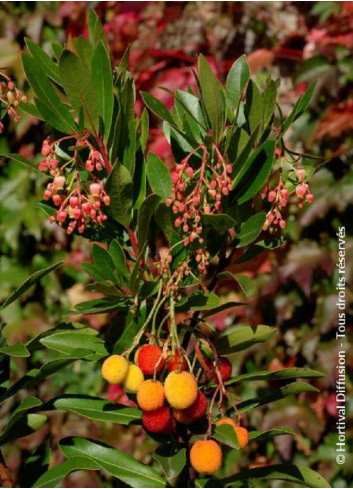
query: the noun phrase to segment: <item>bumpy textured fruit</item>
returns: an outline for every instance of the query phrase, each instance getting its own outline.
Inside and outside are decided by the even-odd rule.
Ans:
[[[219,426],[227,424],[232,426],[233,427],[236,434],[238,440],[239,448],[243,448],[248,444],[249,438],[249,434],[247,429],[246,431],[246,428],[238,426],[235,422],[235,421],[230,418],[222,418],[216,422],[216,426]]]
[[[219,357],[218,368],[223,381],[227,381],[231,376],[232,372],[232,365],[229,360],[225,357]],[[213,362],[209,359],[206,363],[209,370],[206,373],[206,377],[208,381],[212,380],[216,382],[218,382],[217,374],[216,374]]]
[[[212,474],[220,468],[222,464],[222,452],[220,446],[215,441],[211,440],[200,440],[195,443],[192,447],[190,453],[190,460],[193,467],[197,472],[202,473]]]
[[[147,411],[143,412],[142,419],[142,423],[146,430],[152,433],[161,433],[169,427],[172,417],[170,409],[167,405],[162,406],[162,407],[152,411]]]
[[[185,356],[181,354],[179,350],[176,350],[174,355],[170,356],[167,361],[167,368],[169,372],[170,372],[178,370],[182,371],[186,370],[188,365]]]
[[[196,400],[198,392],[197,384],[194,376],[187,372],[177,372],[175,371],[168,374],[164,384],[165,396],[172,407],[178,409],[185,409],[191,406]]]
[[[142,371],[137,365],[131,364],[130,364],[123,382],[124,387],[128,390],[133,393],[137,393],[138,389],[144,380],[144,376]]]
[[[168,435],[172,433],[176,430],[176,421],[174,417],[172,416],[169,422],[167,427],[163,430],[162,429],[161,434],[166,435]]]
[[[137,357],[137,361],[138,365],[141,369],[145,375],[150,375],[150,376],[154,375],[154,370],[158,362],[158,366],[155,372],[159,372],[163,368],[164,364],[164,359],[161,359],[162,349],[155,345],[146,345],[141,347],[138,353]]]
[[[164,389],[162,383],[157,381],[151,380],[146,380],[141,383],[138,389],[137,394],[137,401],[140,408],[144,411],[152,411],[157,409],[163,406],[165,399]]]
[[[123,356],[119,355],[111,355],[110,357],[106,358],[102,365],[101,372],[102,377],[110,384],[120,384],[123,380],[127,372],[128,368],[128,362]]]
[[[204,393],[199,391],[196,400],[189,408],[185,409],[175,409],[173,412],[176,420],[184,424],[190,424],[197,421],[205,415],[207,408],[207,399]]]

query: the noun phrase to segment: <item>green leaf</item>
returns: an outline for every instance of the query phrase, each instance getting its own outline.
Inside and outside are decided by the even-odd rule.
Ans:
[[[216,339],[215,346],[220,354],[227,354],[232,353],[246,349],[256,344],[265,342],[272,338],[277,332],[275,328],[263,325],[259,325],[255,327],[247,326],[239,326],[237,325],[225,334]]]
[[[140,420],[141,416],[141,411],[135,408],[123,406],[100,398],[86,395],[63,395],[50,400],[42,408],[43,411],[54,409],[59,410],[65,410],[70,411],[90,419],[98,421],[103,421],[126,425]]]
[[[182,471],[185,466],[187,461],[186,456],[186,448],[179,448],[173,445],[167,444],[165,445],[161,445],[158,447],[152,457],[159,463],[162,470],[167,480],[171,487],[175,487],[176,480]]]
[[[202,214],[202,221],[203,225],[211,230],[215,231],[220,234],[236,226],[236,221],[230,216],[226,214]]]
[[[268,440],[274,438],[272,437],[287,435],[295,436],[296,435],[295,431],[289,428],[275,428],[277,429],[272,429],[265,431],[253,431],[249,432],[249,442],[267,441]]]
[[[25,166],[31,170],[41,174],[43,173],[39,171],[38,166],[35,162],[15,153],[0,153],[0,156],[10,160],[15,161],[15,162]]]
[[[34,273],[19,287],[9,296],[2,302],[0,310],[2,310],[13,302],[30,288],[43,277],[54,270],[61,266],[63,262],[59,262],[45,269],[39,270]]]
[[[270,174],[274,159],[275,145],[276,145],[275,141],[267,141],[259,146],[257,150],[252,154],[241,168],[239,172],[234,179],[233,184],[239,204],[246,202],[252,198],[265,184]]]
[[[47,78],[40,65],[27,53],[22,53],[22,59],[23,67],[28,81],[36,95],[36,104],[38,109],[48,123],[53,127],[59,131],[68,134],[76,131],[76,126],[73,118],[67,106],[60,100],[51,84]]]
[[[108,51],[108,45],[103,26],[99,18],[93,9],[89,9],[88,20],[89,39],[94,47],[102,41]]]
[[[97,95],[93,87],[91,75],[88,69],[76,55],[70,51],[65,50],[60,57],[59,68],[60,77],[69,101],[76,112],[77,117],[82,109],[84,116],[84,126],[91,130],[94,134],[98,134],[98,110]]]
[[[237,282],[242,290],[246,297],[253,295],[256,289],[255,286],[254,280],[246,275],[234,274],[228,271],[226,271],[219,274],[218,273],[218,277],[223,278],[231,278]]]
[[[309,104],[316,86],[316,82],[313,82],[306,91],[297,101],[292,111],[283,124],[282,133],[286,132],[290,125],[294,122],[304,113],[307,108]]]
[[[17,343],[17,344],[10,346],[6,346],[0,347],[0,354],[4,354],[9,356],[20,357],[29,357],[30,355],[29,351],[27,350],[26,346],[21,343]]]
[[[92,248],[92,254],[94,262],[95,267],[98,269],[100,274],[107,280],[109,280],[115,283],[117,282],[117,279],[115,271],[115,265],[113,260],[110,254],[107,250],[100,246],[95,243]]]
[[[115,163],[113,169],[106,182],[106,189],[110,197],[111,201],[109,209],[112,216],[116,221],[124,226],[128,226],[132,217],[132,191],[133,183],[131,175],[128,169],[119,163]]]
[[[38,488],[51,488],[55,487],[69,474],[77,470],[99,470],[100,466],[92,460],[86,457],[73,457],[50,469],[37,479],[33,486],[33,487]]]
[[[254,241],[258,237],[262,230],[264,224],[266,220],[266,215],[263,211],[250,217],[248,220],[241,224],[240,230],[236,238],[235,242],[237,247],[242,247],[246,246]]]
[[[113,92],[113,81],[111,65],[109,55],[102,41],[101,40],[95,49],[92,59],[92,82],[97,98],[98,112],[102,119],[104,124],[104,140],[107,141],[110,131],[112,121],[114,101]]]
[[[210,121],[214,139],[218,143],[223,135],[225,120],[225,97],[223,88],[220,82],[203,55],[200,55],[198,59],[198,68],[200,79],[200,83],[202,94],[202,98]]]
[[[148,111],[144,108],[141,115],[140,122],[140,141],[142,150],[144,153],[147,147],[147,146],[149,134],[149,120]]]
[[[305,392],[318,392],[317,388],[308,383],[300,381],[296,381],[298,382],[293,382],[278,389],[268,389],[267,392],[262,392],[260,397],[248,399],[241,402],[237,404],[237,410],[240,412],[246,412],[251,410],[259,406],[265,405],[282,399],[288,396],[295,395]]]
[[[164,203],[171,194],[172,186],[171,177],[169,171],[161,159],[157,155],[153,153],[149,153],[147,159],[147,175],[148,181],[154,193],[162,197]]]
[[[30,39],[26,38],[25,40],[27,47],[29,51],[32,56],[41,67],[47,76],[53,80],[57,84],[61,85],[58,67],[57,65],[44,50]]]
[[[49,465],[50,452],[49,447],[47,442],[44,442],[35,449],[27,458],[25,462],[23,467],[21,467],[20,480],[19,487],[32,487],[36,480],[42,475],[48,471]]]
[[[113,261],[121,282],[125,282],[128,278],[129,274],[127,267],[125,254],[122,248],[117,240],[113,240],[110,244],[109,249],[109,253]]]
[[[315,488],[329,488],[330,486],[328,482],[319,474],[311,469],[303,466],[290,464],[286,463],[287,464],[279,464],[254,468],[242,471],[229,477],[218,481],[220,485],[224,487],[239,481],[248,481],[256,479],[275,480],[281,480],[298,484],[306,487]]]
[[[146,92],[141,92],[141,95],[146,106],[156,115],[164,121],[168,121],[171,125],[175,125],[175,122],[172,116],[162,102],[157,99],[150,94]]]
[[[63,354],[78,357],[80,356],[87,359],[97,360],[107,355],[108,353],[104,346],[104,341],[100,338],[86,333],[81,333],[79,329],[76,331],[60,331],[42,339],[40,341],[45,347]]]
[[[135,337],[140,330],[146,318],[146,309],[142,307],[138,313],[130,309],[127,315],[121,318],[121,327],[122,333],[119,339],[115,344],[113,349],[113,353],[121,354],[131,345]]]
[[[287,368],[274,371],[264,371],[254,372],[243,374],[233,377],[226,382],[227,385],[231,385],[240,382],[247,381],[260,380],[267,381],[280,380],[284,380],[300,378],[306,378],[311,379],[320,378],[326,375],[318,371],[302,368],[293,367],[295,368]]]
[[[176,311],[180,312],[189,311],[202,311],[218,307],[221,304],[217,295],[211,292],[204,293],[200,292],[195,292],[188,297],[183,299],[176,304]]]
[[[204,318],[211,316],[228,309],[245,305],[248,303],[240,302],[229,301],[219,305],[219,306],[214,307],[205,313],[203,315]]]
[[[165,479],[160,476],[156,470],[139,462],[123,452],[93,440],[75,437],[65,438],[60,442],[60,447],[62,451],[68,458],[77,457],[86,457],[113,476],[132,487],[139,488],[160,488],[165,487],[166,483]]]
[[[249,130],[249,134],[253,133],[256,128],[260,125],[260,134],[262,134],[263,126],[263,103],[262,96],[256,84],[250,79],[247,89],[246,94],[246,100],[244,108],[245,115],[248,125]]]
[[[265,130],[271,119],[273,115],[275,107],[276,102],[277,90],[277,86],[275,80],[269,80],[268,84],[262,96],[263,104],[263,129]]]
[[[32,413],[28,413],[28,411],[42,404],[40,400],[34,397],[26,397],[12,414],[0,436],[0,443],[1,445],[22,437],[30,435],[41,427],[46,420],[46,416]]]
[[[239,449],[239,445],[237,436],[235,431],[233,427],[229,425],[223,425],[219,426],[216,426],[215,433],[214,431],[213,438],[214,438],[220,442],[234,449]]]
[[[145,199],[140,208],[138,214],[138,236],[139,250],[140,252],[145,243],[148,239],[150,229],[150,225],[152,217],[161,199],[157,194],[151,194]]]
[[[238,108],[242,93],[244,89],[250,78],[250,72],[248,64],[247,65],[245,54],[235,61],[230,70],[227,77],[226,82],[226,100],[227,104],[232,111]]]
[[[0,398],[0,404],[11,397],[19,391],[23,389],[31,386],[51,375],[58,372],[62,368],[73,362],[76,358],[72,358],[64,359],[61,358],[56,360],[49,362],[45,364],[39,369],[35,368],[27,371],[26,375],[13,384],[4,392]]]
[[[125,299],[114,298],[102,297],[104,298],[93,300],[87,301],[80,303],[75,306],[75,310],[70,312],[70,314],[100,314],[115,311],[121,311],[125,310],[128,306]]]

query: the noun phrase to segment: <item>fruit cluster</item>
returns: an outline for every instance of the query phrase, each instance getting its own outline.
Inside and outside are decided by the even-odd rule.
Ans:
[[[224,382],[230,378],[232,369],[231,363],[224,357],[219,357],[217,363],[210,360],[200,359],[204,370],[204,375],[195,377],[188,369],[190,365],[186,355],[179,349],[167,353],[158,346],[153,344],[141,346],[137,351],[135,357],[135,363],[129,363],[125,355],[112,355],[104,361],[101,372],[104,379],[111,384],[121,384],[131,393],[136,394],[137,403],[142,411],[142,424],[148,433],[164,435],[178,434],[178,425],[188,426],[203,419],[208,421],[209,425],[204,440],[197,441],[192,445],[190,453],[190,462],[194,469],[201,473],[213,473],[221,467],[222,461],[222,452],[218,443],[211,439],[212,425],[219,426],[227,424],[233,427],[240,449],[248,444],[248,431],[239,425],[232,419],[224,416],[223,408],[219,407],[222,417],[214,423],[213,418],[214,414],[213,409],[216,396],[220,389],[224,389]],[[207,396],[214,390],[210,404]],[[203,385],[203,391],[199,387],[200,380]],[[158,374],[162,380],[156,379]],[[215,387],[213,383],[220,384]]]
[[[21,116],[18,111],[18,107],[20,102],[27,103],[27,98],[25,94],[16,87],[13,81],[9,78],[5,77],[2,73],[1,75],[6,79],[0,83],[0,101],[5,107],[6,113],[16,122],[20,121]],[[3,130],[3,124],[0,120],[0,134]]]
[[[90,142],[88,135],[80,137],[76,134],[53,141],[49,138],[45,139],[42,145],[41,154],[45,157],[39,164],[39,170],[49,173],[53,177],[53,181],[48,184],[44,193],[44,200],[51,200],[57,210],[50,218],[51,222],[57,222],[60,226],[65,226],[68,234],[72,234],[76,228],[80,235],[84,232],[88,223],[102,225],[107,218],[104,210],[110,203],[110,197],[105,193],[102,178],[98,175],[103,169],[108,170],[108,166],[103,155]],[[58,155],[62,154],[59,144],[75,137],[75,148],[74,156],[61,163]],[[89,173],[87,181],[83,184],[81,175],[82,169]],[[82,149],[85,153],[84,159],[80,157]]]

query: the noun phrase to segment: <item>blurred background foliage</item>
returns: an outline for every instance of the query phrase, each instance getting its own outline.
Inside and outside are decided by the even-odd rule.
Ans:
[[[225,470],[285,461],[307,465],[317,470],[336,487],[349,487],[353,474],[352,445],[345,464],[340,466],[335,463],[336,415],[334,390],[337,358],[335,334],[337,323],[336,290],[337,228],[346,225],[347,258],[353,253],[353,116],[353,2],[62,2],[0,2],[0,65],[27,92],[19,55],[27,36],[48,50],[49,43],[86,33],[87,8],[94,6],[104,25],[116,65],[130,46],[130,67],[138,90],[148,90],[171,106],[173,97],[168,92],[194,84],[191,72],[197,52],[204,53],[222,80],[234,60],[245,52],[254,77],[260,82],[268,72],[281,79],[281,103],[288,109],[313,79],[318,81],[310,111],[298,120],[287,141],[290,149],[313,155],[321,159],[305,158],[305,165],[312,173],[310,184],[316,202],[306,209],[291,208],[283,248],[254,257],[251,268],[241,269],[255,279],[256,292],[245,308],[212,318],[221,330],[235,322],[277,325],[281,333],[267,344],[233,357],[234,373],[293,366],[314,368],[323,371],[327,376],[314,382],[321,392],[300,395],[298,400],[287,398],[253,412],[246,420],[247,425],[263,430],[281,425],[292,427],[301,433],[295,438],[284,436],[267,442],[228,457]],[[76,303],[93,297],[84,287],[88,278],[79,265],[90,257],[89,244],[82,239],[69,237],[59,227],[52,225],[35,205],[41,198],[45,177],[3,158],[0,162],[0,301],[21,284],[30,273],[61,260],[66,263],[63,269],[42,279],[41,283],[6,310],[2,318],[2,333],[10,344],[28,339],[65,318],[78,320],[67,315]],[[76,415],[52,414],[50,426],[5,447],[5,456],[11,471],[23,464],[31,450],[47,437],[49,428],[54,441],[69,434],[94,437],[116,446],[145,462],[149,462],[152,440],[147,440],[140,429],[96,424]],[[40,385],[40,397],[45,399],[64,392],[98,394],[104,389],[98,370],[90,363],[80,363],[74,369],[70,367]],[[5,131],[0,136],[0,152],[11,151],[35,159],[48,129],[28,115],[15,126],[5,119]],[[105,474],[76,472],[67,478],[66,487],[105,487],[113,484]],[[152,118],[149,146],[172,167],[171,153],[157,120]],[[347,349],[347,399],[348,405],[347,440],[353,441],[352,350]],[[353,263],[351,259],[347,262],[347,336],[351,341]],[[107,315],[80,317],[95,328],[106,328],[112,319]],[[261,394],[261,381],[247,384],[237,393],[240,398]],[[15,377],[36,366],[35,359],[15,359]],[[236,300],[240,298],[232,282],[222,281],[218,292]],[[128,402],[123,391],[116,386],[105,393],[112,401]],[[13,407],[10,402],[2,407],[0,420]],[[142,102],[138,97],[135,111],[141,112]],[[36,385],[30,392],[36,396]]]

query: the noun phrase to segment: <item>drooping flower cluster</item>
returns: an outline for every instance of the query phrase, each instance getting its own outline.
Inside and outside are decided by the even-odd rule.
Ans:
[[[172,174],[172,181],[173,185],[171,197],[167,200],[166,204],[171,207],[175,218],[174,225],[183,232],[183,245],[187,246],[195,242],[200,245],[196,250],[195,257],[200,273],[206,274],[209,261],[209,253],[203,246],[204,240],[203,235],[202,214],[216,214],[222,212],[222,197],[228,195],[232,188],[232,181],[230,175],[233,167],[225,161],[215,143],[212,148],[212,154],[209,156],[206,146],[198,147],[178,164]],[[195,167],[191,162],[192,157],[202,148],[202,161],[200,167]]]
[[[58,210],[50,217],[51,222],[57,222],[60,226],[65,226],[68,234],[72,234],[76,228],[81,235],[89,222],[102,225],[107,218],[103,208],[110,205],[110,198],[104,189],[102,180],[95,173],[100,172],[107,166],[103,156],[90,142],[87,135],[80,137],[74,134],[55,141],[48,138],[43,142],[41,152],[44,158],[39,164],[39,170],[50,173],[54,180],[48,184],[44,193],[44,200],[51,200]],[[64,140],[76,138],[74,156],[62,164],[59,155],[59,146]],[[87,182],[83,183],[79,173],[84,169],[90,174]],[[76,148],[88,150],[88,155],[83,162]]]
[[[286,222],[282,214],[284,208],[288,205],[289,191],[286,187],[282,179],[280,179],[279,184],[275,187],[269,190],[267,190],[266,195],[267,200],[272,204],[271,210],[267,214],[266,223],[265,221],[264,229],[269,229],[274,230],[279,228],[283,230],[286,226]],[[314,202],[314,197],[311,193],[306,178],[306,171],[302,168],[296,168],[295,172],[297,180],[295,190],[296,195],[299,200],[298,205],[299,207],[303,207],[305,202],[310,203]]]
[[[0,83],[0,100],[5,107],[6,112],[16,123],[20,120],[21,116],[17,109],[21,101],[22,102],[27,102],[27,98],[25,94],[17,88],[12,80],[6,77],[6,79]],[[3,130],[3,124],[0,120],[0,134]]]

